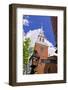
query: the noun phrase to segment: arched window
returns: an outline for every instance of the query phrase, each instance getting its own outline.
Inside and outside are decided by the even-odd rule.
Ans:
[[[41,42],[41,38],[40,36],[40,40]]]
[[[44,42],[44,38],[42,38],[42,42]]]

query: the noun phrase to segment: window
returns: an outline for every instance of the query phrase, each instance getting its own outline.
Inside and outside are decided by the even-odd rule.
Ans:
[[[44,42],[44,38],[43,37],[42,42]]]
[[[41,38],[40,36],[40,40],[41,42]]]

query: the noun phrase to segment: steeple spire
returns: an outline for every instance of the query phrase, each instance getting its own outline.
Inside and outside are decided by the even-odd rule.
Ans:
[[[43,30],[43,24],[41,22],[41,30]]]
[[[44,42],[44,34],[43,29],[43,25],[41,24],[40,32],[38,36],[38,41],[42,43]]]

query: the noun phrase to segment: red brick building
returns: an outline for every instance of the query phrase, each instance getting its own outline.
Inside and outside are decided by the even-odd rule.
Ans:
[[[34,73],[37,74],[50,73],[57,73],[57,57],[56,56],[52,56],[48,57],[48,46],[45,40],[44,33],[42,30],[38,36],[37,41],[35,43],[34,49],[34,53],[32,57],[33,57],[32,62],[32,68],[33,66],[32,71],[34,75]],[[42,29],[42,28],[41,27],[41,29]]]
[[[34,50],[37,51],[37,52],[40,57],[38,66],[35,68],[35,71],[38,71],[35,73],[39,74],[44,73],[44,70],[45,64],[40,62],[42,62],[42,60],[46,60],[48,57],[48,46],[45,42],[45,39],[44,34],[45,33],[41,32],[40,33],[38,36],[37,40],[35,44]]]
[[[48,46],[46,42],[45,44],[45,39],[44,34],[45,33],[41,32],[40,33],[38,36],[38,38],[35,44],[34,50],[37,51],[37,52],[40,57],[39,62],[36,68],[35,69],[35,73],[37,74],[50,73],[56,73],[57,71],[57,64],[55,63],[56,61],[56,57],[55,56],[49,57],[48,56]]]

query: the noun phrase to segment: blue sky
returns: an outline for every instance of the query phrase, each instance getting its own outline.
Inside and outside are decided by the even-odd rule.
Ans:
[[[26,33],[30,31],[31,29],[33,31],[35,29],[41,28],[41,26],[43,26],[44,34],[47,39],[55,46],[56,44],[55,38],[54,34],[51,20],[51,16],[43,16],[29,15],[24,15],[23,18],[24,21],[25,19],[26,24],[23,25],[24,32]]]

